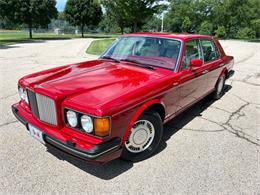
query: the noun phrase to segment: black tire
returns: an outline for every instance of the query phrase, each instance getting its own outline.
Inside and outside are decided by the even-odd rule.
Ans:
[[[224,92],[225,83],[226,79],[225,75],[224,74],[220,76],[216,84],[214,92],[212,93],[212,97],[214,100],[218,100],[219,99],[223,96]],[[221,86],[221,90],[219,90],[220,84]],[[223,82],[221,81],[223,78]]]
[[[124,146],[123,151],[121,157],[124,161],[125,160],[133,162],[136,162],[144,160],[150,157],[156,150],[160,144],[162,139],[163,131],[163,127],[162,120],[159,114],[155,112],[144,112],[137,120],[137,121],[141,120],[145,120],[149,121],[153,125],[155,132],[153,140],[148,148],[147,148],[143,151],[139,153],[133,153],[128,150],[124,144]]]

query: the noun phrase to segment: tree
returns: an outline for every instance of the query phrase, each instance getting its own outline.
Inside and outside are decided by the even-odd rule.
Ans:
[[[165,15],[165,26],[167,31],[182,32],[183,32],[183,26],[185,29],[185,31],[192,31],[193,28],[194,30],[195,24],[195,20],[194,5],[193,1],[187,0],[172,0],[171,3],[169,12]],[[190,23],[192,24],[188,27],[190,29],[187,29],[187,24]],[[183,25],[184,22],[184,27]]]
[[[123,35],[124,31],[124,28],[129,27],[130,27],[132,32],[136,32],[140,30],[143,25],[147,22],[149,18],[153,16],[153,14],[157,12],[160,6],[158,3],[162,0],[112,0],[114,1],[107,0],[103,0],[102,3],[104,6],[108,15],[114,19],[120,28]]]
[[[97,26],[100,21],[102,16],[102,12],[101,7],[98,1],[92,0],[68,0],[66,4],[64,12],[65,14],[65,18],[72,24],[80,27],[82,37],[84,37],[84,28],[87,26]]]
[[[55,6],[57,1],[53,0],[24,0],[20,1],[14,0],[1,0],[0,3],[0,13],[3,18],[6,18],[12,22],[16,24],[25,24],[28,26],[29,30],[29,37],[32,38],[32,28],[42,26],[40,27],[45,27],[49,24],[51,19],[56,17],[58,12]]]
[[[252,29],[256,32],[256,36],[259,37],[260,37],[260,18],[258,19],[251,20],[250,24],[251,22],[251,25]]]
[[[169,12],[165,15],[165,25],[167,31],[184,32],[195,32],[203,34],[208,34],[210,35],[215,34],[222,38],[253,37],[260,37],[260,28],[259,30],[260,23],[260,0],[171,0]]]
[[[161,17],[160,19],[157,15],[153,15],[146,23],[142,28],[142,31],[146,31],[146,32],[148,31],[153,32],[157,32],[161,30],[161,22],[162,24]]]
[[[215,31],[215,36],[217,36],[219,38],[226,38],[226,34],[225,27],[223,26],[218,26],[218,27]]]
[[[189,18],[190,17],[185,16],[183,21],[182,24],[182,31],[185,32],[189,32],[189,31],[191,28],[191,24],[192,24]]]
[[[211,35],[212,33],[213,26],[210,22],[206,21],[205,21],[201,23],[199,30],[199,34],[207,35]]]
[[[239,29],[238,34],[237,32],[236,38],[248,40],[255,39],[256,37],[256,32],[251,29],[251,28],[246,27],[244,28]]]
[[[99,27],[101,31],[108,33],[112,33],[119,32],[120,30],[120,29],[117,23],[113,18],[109,17],[107,13],[104,13],[102,17],[102,19],[100,23],[99,22]]]
[[[125,9],[127,6],[127,1],[123,0],[117,0],[113,1],[107,0],[103,0],[102,3],[106,10],[107,16],[111,19],[109,20],[115,21],[120,28],[121,33],[123,34],[124,32],[124,27],[125,29],[128,25],[128,18],[127,13],[125,10]]]

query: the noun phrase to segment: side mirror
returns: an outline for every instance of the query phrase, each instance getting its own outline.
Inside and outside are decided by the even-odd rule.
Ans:
[[[201,67],[203,65],[203,61],[200,59],[191,59],[190,62],[190,67]]]

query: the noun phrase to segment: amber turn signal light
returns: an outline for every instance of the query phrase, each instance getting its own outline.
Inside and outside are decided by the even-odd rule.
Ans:
[[[108,118],[95,118],[94,123],[95,135],[98,136],[104,137],[108,135],[109,135],[110,129],[110,119]]]

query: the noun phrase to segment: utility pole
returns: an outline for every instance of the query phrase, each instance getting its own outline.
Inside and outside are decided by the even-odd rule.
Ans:
[[[161,28],[161,32],[164,32],[164,13],[162,13],[162,19]]]

